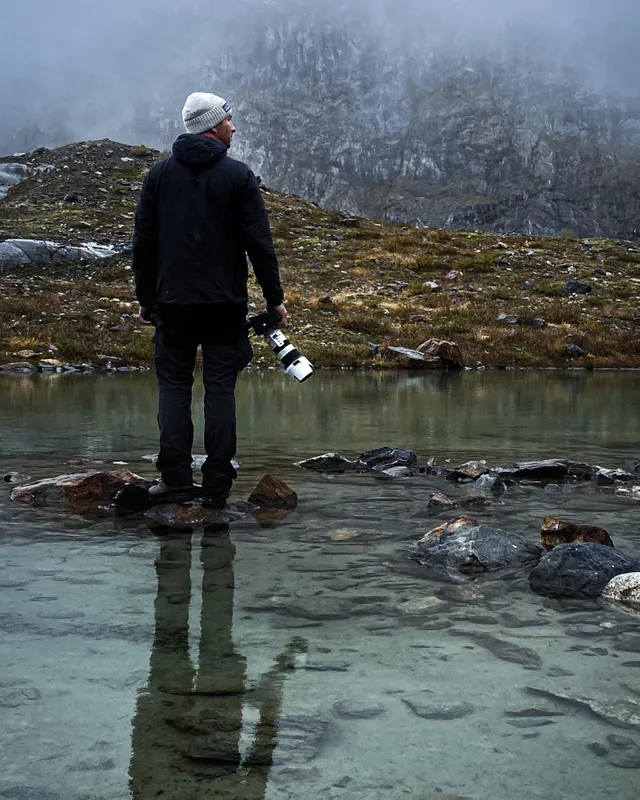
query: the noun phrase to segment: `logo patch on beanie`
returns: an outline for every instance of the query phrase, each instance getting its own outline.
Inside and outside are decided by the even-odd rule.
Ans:
[[[224,102],[222,106],[223,110],[227,113],[228,113],[231,111],[231,107],[229,103],[228,102]]]

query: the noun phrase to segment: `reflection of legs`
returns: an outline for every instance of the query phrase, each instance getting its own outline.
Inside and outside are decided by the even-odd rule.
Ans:
[[[190,662],[188,647],[188,624],[190,595],[191,533],[174,534],[166,532],[166,538],[161,539],[160,554],[156,561],[158,588],[155,605],[155,634],[150,663],[150,674],[147,688],[139,693],[133,727],[130,772],[132,797],[136,800],[150,800],[165,792],[167,796],[179,796],[171,788],[181,786],[177,769],[182,759],[180,755],[184,737],[174,722],[189,712],[191,701],[189,693],[193,680],[193,668]],[[179,797],[189,799],[188,793],[182,793]]]
[[[234,546],[229,536],[228,525],[217,529],[206,528],[202,539],[201,560],[203,569],[201,629],[198,678],[195,691],[200,723],[208,735],[199,739],[196,746],[201,774],[218,777],[235,773],[240,762],[240,737],[242,726],[242,706],[245,688],[245,659],[234,651],[232,635],[234,582],[233,571]]]
[[[174,333],[165,331],[164,325],[160,325],[156,331],[155,362],[159,391],[158,423],[160,431],[160,448],[157,465],[166,484],[175,487],[188,486],[192,484],[192,472],[191,468],[193,436],[193,425],[191,415],[192,385],[197,347],[194,343],[179,341]]]

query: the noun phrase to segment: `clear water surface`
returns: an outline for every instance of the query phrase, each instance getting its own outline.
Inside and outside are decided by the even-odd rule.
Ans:
[[[565,456],[605,466],[628,467],[640,454],[640,373],[483,373],[447,375],[320,373],[302,387],[279,373],[246,373],[238,388],[240,476],[232,499],[244,499],[263,473],[277,474],[298,490],[300,506],[277,526],[263,527],[251,516],[226,530],[152,531],[142,519],[117,520],[109,515],[86,517],[9,502],[10,487],[0,488],[0,660],[0,798],[19,800],[123,800],[127,798],[282,800],[341,798],[352,800],[566,798],[637,798],[640,762],[640,616],[596,604],[545,600],[530,593],[524,574],[452,584],[431,580],[407,558],[412,541],[447,517],[429,518],[425,504],[436,489],[460,497],[468,491],[435,477],[383,481],[364,476],[319,476],[295,468],[294,461],[331,450],[348,456],[389,443],[455,463],[482,456],[495,465],[539,457]],[[17,471],[38,478],[70,470],[65,462],[79,454],[153,476],[153,465],[141,458],[156,451],[155,386],[152,374],[0,378],[0,472]],[[543,515],[554,514],[607,527],[618,547],[640,558],[639,503],[602,489],[530,485],[515,488],[478,517],[536,540]],[[532,688],[567,694],[583,702],[562,702],[530,692]]]

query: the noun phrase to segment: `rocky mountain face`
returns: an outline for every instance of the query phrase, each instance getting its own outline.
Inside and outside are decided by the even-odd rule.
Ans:
[[[550,58],[546,51],[509,45],[504,50],[464,55],[404,46],[336,25],[288,20],[246,36],[241,46],[209,50],[212,54],[194,70],[193,54],[186,53],[181,68],[172,69],[171,77],[134,102],[128,120],[118,127],[82,132],[82,136],[111,136],[165,146],[182,130],[178,113],[187,92],[209,87],[230,99],[239,131],[232,153],[250,164],[269,186],[344,212],[415,225],[500,232],[635,238],[640,214],[640,97],[616,95],[564,66],[562,57]],[[65,141],[64,114],[58,114],[58,124],[45,132],[28,125],[11,143],[16,150]]]
[[[581,236],[635,237],[639,214],[640,100],[614,99],[582,89],[576,75],[551,64],[542,68],[534,59],[513,55],[501,59],[405,55],[398,57],[371,43],[366,45],[345,34],[329,28],[315,33],[275,29],[257,45],[250,58],[226,66],[226,78],[232,77],[232,93],[241,100],[237,116],[242,135],[238,155],[252,163],[265,180],[281,189],[346,212],[427,226],[548,234],[571,231]]]

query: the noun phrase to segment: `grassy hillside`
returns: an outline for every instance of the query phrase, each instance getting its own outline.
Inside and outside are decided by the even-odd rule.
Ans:
[[[614,367],[640,366],[638,337],[640,286],[640,248],[628,242],[494,235],[389,225],[367,220],[348,220],[296,198],[264,189],[290,314],[289,336],[317,366],[389,366],[369,344],[393,344],[412,348],[431,337],[454,340],[460,347],[466,364],[492,367],[575,366]],[[138,324],[128,254],[109,261],[22,268],[0,274],[0,364],[21,359],[16,353],[45,344],[56,345],[59,360],[95,362],[100,354],[115,355],[130,364],[151,363],[151,330]],[[104,141],[76,144],[0,161],[21,161],[41,170],[0,200],[0,238],[44,238],[71,244],[89,241],[120,245],[130,241],[135,207],[143,175],[160,153]],[[591,294],[566,296],[562,288],[569,279],[591,284]],[[261,342],[256,342],[256,362],[274,363]],[[572,357],[567,344],[579,345],[585,356]],[[252,283],[252,300],[261,307],[260,290]],[[517,317],[516,324],[497,320],[500,313]]]

